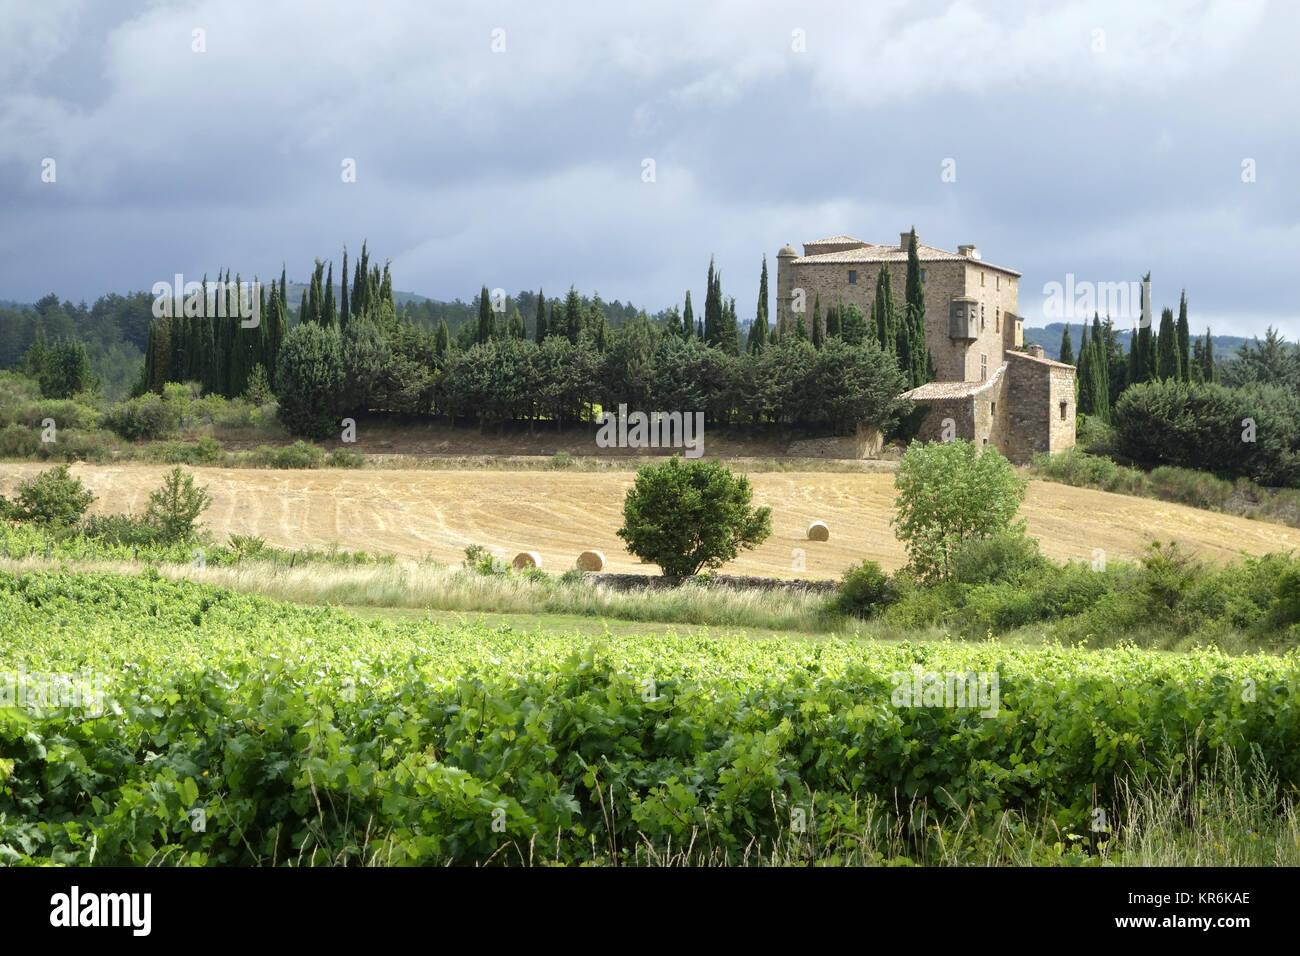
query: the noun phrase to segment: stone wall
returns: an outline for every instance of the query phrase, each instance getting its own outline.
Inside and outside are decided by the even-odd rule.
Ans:
[[[978,381],[990,376],[1002,362],[1004,349],[1019,345],[1022,339],[1013,316],[1018,308],[1017,278],[982,265],[976,260],[923,261],[927,345],[934,360],[938,381]],[[882,266],[889,271],[894,300],[901,308],[905,299],[907,263],[903,261],[880,263],[829,262],[803,263],[788,257],[778,257],[776,319],[784,308],[789,311],[795,289],[804,289],[806,310],[805,321],[809,323],[819,296],[823,320],[829,306],[840,302],[857,305],[869,319],[878,276]],[[975,341],[949,339],[949,302],[960,295],[974,297],[982,308],[982,326]],[[856,283],[849,283],[849,271],[856,272]]]

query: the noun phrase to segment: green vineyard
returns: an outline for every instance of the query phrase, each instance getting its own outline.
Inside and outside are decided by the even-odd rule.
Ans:
[[[897,862],[1015,860],[1019,841],[1070,863],[1119,859],[1140,841],[1138,809],[1154,786],[1213,797],[1196,786],[1228,768],[1251,775],[1262,828],[1288,817],[1300,776],[1300,655],[1232,657],[1211,651],[1176,656],[1139,650],[1015,649],[988,643],[901,643],[720,638],[703,633],[601,640],[473,625],[362,620],[335,610],[282,604],[190,582],[169,581],[150,570],[136,577],[64,572],[0,573],[0,864],[267,865]]]

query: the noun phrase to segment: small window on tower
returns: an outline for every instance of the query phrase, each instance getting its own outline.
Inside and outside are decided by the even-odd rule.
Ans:
[[[848,275],[848,280],[850,284],[857,284],[857,270],[849,270]]]
[[[982,353],[980,357],[981,381],[988,379],[987,378],[987,355]],[[1063,403],[1061,407],[1065,407]]]
[[[1000,289],[1000,275],[995,277],[995,289]]]
[[[926,269],[922,268],[918,271],[920,271],[920,280],[925,283],[927,276]]]
[[[985,284],[985,274],[981,272],[980,275],[980,284],[983,288]]]
[[[1062,421],[1066,420],[1067,414],[1067,409],[1068,403],[1064,401],[1059,402],[1060,418]]]
[[[1000,332],[1000,308],[995,311],[995,332]]]

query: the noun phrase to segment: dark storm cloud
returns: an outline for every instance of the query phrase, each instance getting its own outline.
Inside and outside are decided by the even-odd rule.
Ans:
[[[1123,281],[1152,270],[1157,306],[1188,290],[1195,325],[1249,333],[1271,322],[1300,334],[1290,302],[1290,269],[1298,237],[1296,86],[1288,46],[1299,18],[1290,5],[1255,3],[824,4],[805,11],[783,4],[661,2],[645,7],[575,4],[286,3],[247,1],[147,4],[133,9],[49,0],[41,4],[0,3],[0,298],[32,300],[51,290],[74,300],[219,268],[303,277],[315,256],[335,258],[367,237],[375,256],[393,259],[397,287],[441,298],[470,297],[483,284],[561,292],[571,284],[656,310],[701,287],[712,254],[743,317],[753,311],[760,257],[783,245],[841,232],[884,243],[914,223],[925,242],[945,247],[975,241],[988,260],[1022,270],[1021,311],[1035,324],[1047,281]],[[42,158],[57,159],[58,183],[40,182]],[[357,183],[340,181],[343,158],[357,160]],[[1258,182],[1241,182],[1242,159],[1257,161]],[[956,160],[957,182],[940,181],[944,159]],[[656,161],[656,182],[642,182],[643,159]],[[205,30],[206,53],[192,52],[193,30]],[[503,28],[504,52],[493,53],[493,29]]]

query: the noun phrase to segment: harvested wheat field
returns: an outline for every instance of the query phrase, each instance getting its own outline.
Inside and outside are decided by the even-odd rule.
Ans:
[[[632,484],[633,472],[390,470],[271,470],[198,467],[192,470],[214,499],[203,518],[220,541],[232,533],[261,535],[272,545],[293,549],[337,547],[459,563],[468,544],[481,544],[508,561],[521,551],[538,552],[544,568],[555,573],[571,567],[584,550],[603,551],[606,571],[640,573],[652,570],[627,553],[617,535],[624,492]],[[892,570],[904,563],[904,551],[889,529],[894,494],[892,473],[775,472],[750,475],[756,502],[773,508],[773,534],[764,544],[723,568],[728,573],[786,577],[832,578],[865,556]],[[1092,560],[1097,548],[1110,560],[1136,557],[1151,540],[1177,541],[1209,561],[1228,561],[1242,550],[1253,554],[1300,549],[1300,530],[1163,502],[1032,480],[1021,513],[1045,553],[1057,559]],[[162,466],[76,464],[72,470],[98,498],[92,509],[98,512],[140,512],[168,469]],[[0,493],[11,494],[18,481],[48,466],[29,463],[0,464]],[[808,541],[807,528],[818,519],[833,529],[829,542]]]

